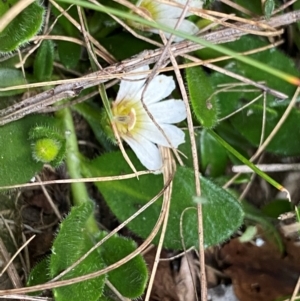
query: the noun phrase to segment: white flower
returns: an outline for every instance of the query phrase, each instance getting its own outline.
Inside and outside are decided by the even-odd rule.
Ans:
[[[183,9],[181,8],[165,4],[158,1],[152,0],[141,0],[136,4],[145,13],[155,21],[158,23],[166,25],[174,29],[182,13]],[[196,34],[199,30],[197,26],[192,22],[188,20],[183,20],[180,25],[177,29],[181,31],[185,32],[191,35]],[[150,28],[138,23],[130,21],[129,23],[133,26],[141,30],[149,31],[155,33],[159,33],[159,30],[155,28]],[[203,0],[191,0],[189,3],[189,7],[201,9],[203,5]],[[174,0],[178,3],[184,5],[186,4],[187,0]],[[178,41],[182,40],[182,38],[174,36],[174,41]],[[187,11],[186,18],[192,14]],[[170,33],[165,33],[167,39],[170,35]]]
[[[144,88],[144,85],[147,75],[128,75],[121,81],[116,100],[112,104],[113,122],[120,136],[133,150],[143,165],[150,170],[159,170],[162,166],[162,159],[157,145],[176,148],[184,142],[184,132],[173,124],[180,122],[186,118],[186,111],[184,103],[182,100],[169,99],[164,101],[160,101],[171,94],[175,87],[175,83],[172,77],[163,75],[155,76],[147,87],[143,97],[144,103],[156,122],[161,128],[170,142],[171,146],[162,133],[148,115],[142,104],[141,99]],[[140,72],[149,70],[148,65],[134,70],[133,72]]]

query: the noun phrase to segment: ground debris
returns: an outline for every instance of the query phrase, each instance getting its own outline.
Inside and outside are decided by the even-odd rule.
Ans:
[[[232,281],[235,293],[240,301],[273,301],[281,297],[291,296],[300,275],[300,261],[299,256],[300,248],[296,243],[283,239],[285,249],[285,253],[281,254],[278,248],[270,242],[266,241],[260,247],[252,243],[241,243],[237,238],[232,240],[221,249],[220,254],[224,264],[228,266],[223,272],[230,277]]]

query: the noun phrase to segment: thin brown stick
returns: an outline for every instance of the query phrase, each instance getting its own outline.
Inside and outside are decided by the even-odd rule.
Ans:
[[[300,277],[299,277],[296,285],[294,289],[293,294],[290,300],[291,301],[295,301],[297,297],[297,295],[299,291],[300,287]]]
[[[257,17],[256,14],[240,5],[229,0],[219,0],[223,3],[235,9],[248,15],[253,17]]]
[[[11,189],[22,188],[33,187],[42,185],[61,184],[65,184],[78,183],[83,182],[81,183],[101,182],[123,180],[137,177],[138,176],[149,174],[153,173],[153,171],[146,170],[144,171],[137,171],[137,173],[122,175],[113,176],[105,177],[80,178],[76,179],[69,179],[55,180],[40,182],[32,183],[18,184],[0,187],[0,190],[6,190]]]
[[[55,214],[58,218],[60,220],[62,220],[62,217],[57,207],[54,203],[52,199],[47,190],[43,184],[42,181],[38,175],[36,177],[37,179],[40,184],[40,186],[48,202],[53,210]]]
[[[79,91],[97,85],[100,83],[105,82],[111,78],[115,78],[117,73],[119,74],[130,71],[144,65],[148,65],[158,60],[163,49],[158,49],[154,51],[147,51],[143,52],[137,56],[125,60],[120,63],[110,66],[101,71],[93,73],[83,78],[77,79],[75,83],[65,84],[56,87],[52,89],[29,98],[18,104],[18,106],[25,106],[28,104],[36,103],[46,101],[50,97],[56,97],[56,101],[63,99],[67,93],[69,95],[76,95],[75,91]],[[223,29],[221,30],[204,35],[203,38],[211,42],[218,43],[222,43],[235,40],[246,34],[246,33],[240,30],[227,29]],[[271,18],[266,24],[276,27],[290,24],[300,19],[300,10],[298,10],[287,14]],[[170,48],[174,56],[180,55],[199,49],[203,48],[203,46],[192,42],[183,41],[178,43],[174,43]],[[0,118],[0,126],[14,120],[21,118],[19,115],[14,116],[4,117]],[[3,116],[12,112],[17,108],[13,106],[8,109],[1,110],[0,113]],[[10,88],[1,89],[1,91],[5,91],[19,88],[17,87],[8,87]],[[244,27],[250,25],[241,25],[240,29]]]
[[[13,261],[24,248],[35,238],[35,235],[34,235],[28,239],[17,251],[10,259],[9,258],[5,258],[8,259],[6,266],[3,268],[0,274],[0,278],[3,275],[6,270],[8,270]],[[1,239],[0,240],[1,251],[4,252],[3,245],[3,243]],[[18,287],[22,287],[22,284],[18,285],[20,286],[15,286]]]
[[[166,211],[160,237],[159,242],[154,260],[150,278],[148,284],[148,286],[144,300],[147,301],[149,300],[154,281],[158,265],[160,260],[159,260],[165,237],[168,222],[171,199],[173,181],[172,180],[164,192],[164,197],[167,203],[166,207]],[[164,184],[168,183],[171,175],[175,173],[176,168],[176,164],[172,156],[170,149],[165,147],[161,147],[160,150],[162,154],[163,160],[163,172]]]
[[[106,61],[112,64],[113,62],[114,64],[116,60],[115,59],[100,43],[87,32],[87,34],[90,40],[101,52],[102,53],[101,57]],[[82,31],[82,29],[79,23],[73,18],[59,5],[54,1],[52,0],[50,0],[51,4],[61,12],[81,33]]]
[[[19,288],[22,287],[22,283],[16,269],[13,264],[7,264],[5,268],[1,273],[1,275],[3,274],[6,269],[9,277],[12,283],[15,288]],[[10,257],[8,252],[1,238],[0,239],[0,252],[2,256],[5,261],[5,263],[10,263]]]

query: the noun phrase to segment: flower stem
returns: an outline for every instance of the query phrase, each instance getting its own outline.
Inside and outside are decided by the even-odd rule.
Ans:
[[[57,112],[56,115],[61,121],[63,125],[64,130],[66,139],[66,159],[65,159],[68,171],[70,178],[77,179],[82,178],[80,164],[80,156],[75,129],[72,116],[70,110],[66,108]],[[73,199],[74,205],[80,205],[85,202],[90,202],[91,200],[89,197],[86,187],[84,183],[72,183],[71,188]],[[97,233],[99,230],[95,219],[93,215],[87,220],[87,230],[91,233]]]

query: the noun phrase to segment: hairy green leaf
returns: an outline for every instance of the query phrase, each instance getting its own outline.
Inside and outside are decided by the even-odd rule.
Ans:
[[[179,167],[174,178],[169,221],[166,236],[164,242],[164,246],[168,248],[180,250],[182,247],[180,236],[180,218],[183,217],[183,236],[187,247],[198,246],[198,238],[196,204],[194,200],[195,193],[194,176],[192,169]],[[243,212],[240,205],[234,197],[218,186],[206,179],[201,177],[202,196],[207,200],[203,205],[205,246],[209,246],[217,244],[227,239],[241,224],[243,220]],[[119,220],[123,222],[149,201],[164,187],[161,175],[146,175],[136,179],[108,182],[98,182],[96,185],[102,193],[111,209]],[[101,176],[118,175],[132,172],[120,152],[116,152],[103,155],[89,163],[84,163],[83,170],[87,176]],[[162,203],[161,198],[143,212],[131,222],[127,225],[133,232],[142,237],[146,238],[154,227],[160,213]],[[127,152],[138,171],[144,168],[141,165],[131,152]],[[158,236],[153,242],[158,243]],[[183,215],[184,210],[189,208]]]
[[[140,297],[143,293],[145,289],[148,277],[148,271],[144,260],[142,256],[138,255],[128,262],[122,265],[118,268],[108,273],[108,279],[114,286],[123,296],[131,299]],[[120,260],[128,255],[133,252],[136,248],[136,243],[131,239],[115,235],[109,239],[103,244],[101,245],[100,250],[103,259],[107,266],[108,266]],[[105,232],[101,232],[97,237],[98,240],[100,240],[108,234]]]
[[[52,41],[50,40],[44,40],[41,44],[37,52],[37,54],[34,63],[34,74],[37,80],[40,81],[46,81],[51,79],[52,74],[53,70],[54,52],[54,46]]]
[[[2,32],[0,32],[0,52],[9,52],[15,50],[25,43],[29,42],[29,40],[39,32],[43,24],[43,19],[45,10],[39,1],[35,1],[16,16]],[[18,0],[9,0],[5,1],[0,1],[0,17],[8,11],[12,6],[18,2]]]
[[[214,92],[211,82],[208,78],[208,76],[205,72],[202,67],[193,67],[186,69],[186,76],[189,93],[193,111],[198,120],[204,128],[210,128],[214,127],[217,123],[218,117],[218,100]]]
[[[73,207],[70,214],[67,217],[61,224],[58,234],[53,244],[52,250],[52,254],[50,258],[50,276],[54,277],[71,265],[88,251],[93,245],[85,227],[86,222],[92,213],[94,207],[92,201],[86,202],[77,207]],[[102,294],[105,279],[105,275],[95,278],[71,285],[54,289],[54,296],[56,301],[74,300],[75,301],[89,300],[90,301],[97,300]],[[94,252],[86,258],[86,259],[64,276],[61,279],[69,279],[90,273],[102,269],[104,266],[103,260],[98,252]]]
[[[49,281],[50,280],[49,269],[48,262],[49,264],[49,258],[44,258],[38,263],[34,266],[29,275],[27,283],[27,286],[32,286],[45,283]],[[32,295],[37,295],[41,293],[42,292],[39,291],[32,293]]]

